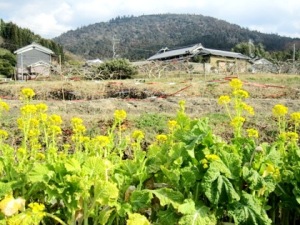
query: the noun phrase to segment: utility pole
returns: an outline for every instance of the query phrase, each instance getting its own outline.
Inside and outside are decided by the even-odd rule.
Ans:
[[[294,42],[293,49],[293,65],[295,61],[295,44]]]
[[[115,48],[116,44],[120,41],[117,39],[115,39],[115,35],[113,35],[112,44],[113,58],[116,58],[117,54],[116,53],[116,46]]]

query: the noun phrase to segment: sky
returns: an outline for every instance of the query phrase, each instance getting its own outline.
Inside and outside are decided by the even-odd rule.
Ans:
[[[256,30],[265,33],[269,33],[296,38],[300,38],[300,0],[8,0],[0,0],[0,17],[6,22],[12,22],[23,28],[28,28],[44,38],[53,38],[58,36],[65,32],[95,23],[106,22],[118,16],[136,16],[154,14],[174,13],[183,14],[200,14],[205,16],[209,16],[229,22],[251,30]]]

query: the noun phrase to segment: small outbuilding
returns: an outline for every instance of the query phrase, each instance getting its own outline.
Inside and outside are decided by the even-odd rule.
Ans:
[[[42,75],[49,76],[51,72],[52,59],[54,55],[53,51],[41,45],[34,42],[31,44],[26,46],[19,49],[14,52],[17,56],[17,67],[16,69],[17,79],[29,79],[37,76],[38,75]]]

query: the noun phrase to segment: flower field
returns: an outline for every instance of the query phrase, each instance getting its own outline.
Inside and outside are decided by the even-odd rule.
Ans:
[[[272,122],[276,128],[273,141],[265,141],[259,138],[264,132],[251,124],[256,114],[255,109],[245,100],[250,98],[251,93],[245,90],[243,82],[238,79],[231,79],[230,84],[231,92],[218,98],[217,102],[227,116],[227,124],[232,134],[230,138],[225,140],[214,133],[207,117],[192,118],[186,114],[186,104],[184,100],[179,101],[176,115],[168,120],[166,124],[167,130],[163,133],[157,133],[151,142],[146,147],[142,144],[148,134],[138,128],[129,133],[124,129],[129,113],[122,109],[114,110],[112,123],[103,133],[89,132],[83,119],[79,117],[72,117],[69,122],[69,135],[65,136],[63,129],[64,120],[57,113],[49,113],[48,105],[34,102],[35,91],[30,88],[23,88],[20,93],[22,104],[13,125],[0,127],[0,224],[55,224],[86,225],[90,224],[145,225],[149,224],[210,225],[226,223],[231,224],[252,225],[277,224],[286,225],[300,223],[300,150],[299,146],[300,110],[291,111],[285,104],[276,104],[271,108]],[[0,115],[2,120],[10,111],[10,106],[6,101],[0,100]],[[17,141],[11,142],[11,136],[21,137]],[[8,129],[15,125],[15,130]]]

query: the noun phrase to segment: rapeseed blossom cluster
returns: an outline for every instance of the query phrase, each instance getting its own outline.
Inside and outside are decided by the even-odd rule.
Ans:
[[[139,130],[135,130],[134,132],[133,130],[132,137],[133,138],[137,140],[145,139],[144,138],[145,136],[143,131]]]
[[[24,199],[20,197],[15,199],[12,195],[7,195],[2,201],[1,199],[0,205],[0,209],[3,214],[8,217],[9,217],[19,212],[19,211],[23,211],[25,208],[25,199]]]
[[[219,105],[222,105],[230,103],[231,100],[229,96],[227,95],[223,95],[219,97],[218,102]]]
[[[121,122],[125,120],[127,116],[127,114],[125,110],[116,110],[114,113],[114,117],[116,121]]]
[[[35,93],[33,89],[29,88],[23,88],[21,91],[22,97],[26,100],[31,100],[35,95]]]
[[[10,107],[9,106],[6,102],[2,101],[2,99],[0,99],[0,112],[5,111],[9,111]]]
[[[156,136],[156,140],[161,143],[165,142],[165,140],[166,142],[168,138],[167,135],[161,134],[157,135]]]
[[[278,104],[274,106],[272,110],[273,116],[277,117],[281,117],[285,116],[288,112],[288,108],[286,106],[279,104]]]
[[[247,129],[248,138],[249,137],[258,138],[259,137],[259,133],[256,129],[250,128],[251,129]]]

